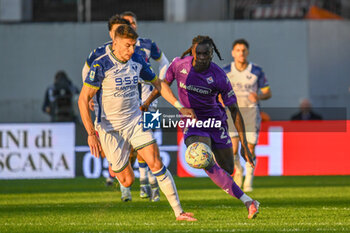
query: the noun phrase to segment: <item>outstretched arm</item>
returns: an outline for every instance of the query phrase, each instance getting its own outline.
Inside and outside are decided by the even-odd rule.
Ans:
[[[144,103],[140,107],[141,111],[147,111],[150,104],[161,95],[158,89],[156,87],[151,93]],[[169,81],[163,80],[160,82],[165,82],[170,88],[171,83],[167,82]]]
[[[228,107],[230,111],[232,119],[239,135],[239,137],[242,147],[241,151],[241,155],[246,161],[250,163],[253,168],[254,168],[255,165],[254,164],[253,157],[248,147],[246,138],[245,134],[246,132],[245,131],[244,122],[241,114],[238,107],[237,103],[236,103],[229,106]]]
[[[177,99],[173,93],[171,89],[167,83],[158,79],[157,79],[151,83],[155,86],[155,87],[166,100],[172,105],[180,111],[182,115],[186,116],[190,116],[192,118],[196,118],[196,116],[192,108],[185,108]]]

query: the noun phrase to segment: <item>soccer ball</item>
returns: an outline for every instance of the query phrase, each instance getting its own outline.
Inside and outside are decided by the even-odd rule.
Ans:
[[[198,169],[206,168],[210,163],[213,157],[213,153],[210,148],[209,146],[204,143],[199,142],[195,142],[190,145],[187,149],[185,153],[185,159],[189,166]]]

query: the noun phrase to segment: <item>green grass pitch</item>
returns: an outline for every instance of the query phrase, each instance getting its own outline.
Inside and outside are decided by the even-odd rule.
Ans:
[[[120,193],[116,187],[104,187],[104,179],[87,179],[81,178],[61,180],[0,180],[0,232],[136,232],[303,232],[350,232],[350,176],[310,176],[308,177],[256,177],[254,191],[248,195],[262,202],[260,212],[256,219],[252,220],[247,219],[247,210],[240,201],[231,197],[218,188],[207,178],[175,178],[183,208],[187,211],[194,212],[198,222],[176,222],[172,211],[163,194],[160,201],[156,204],[139,198],[138,180],[133,186],[133,202],[124,203],[120,201]]]

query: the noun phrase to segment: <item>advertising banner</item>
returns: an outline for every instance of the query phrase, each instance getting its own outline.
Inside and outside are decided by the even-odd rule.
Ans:
[[[76,176],[82,176],[86,178],[90,178],[109,177],[108,162],[106,158],[97,158],[92,155],[88,146],[85,145],[75,146],[76,156]],[[176,138],[176,134],[172,137],[164,136],[162,130],[154,130],[154,137],[156,138],[160,153],[160,156],[162,160],[164,165],[174,174],[176,174],[176,158],[178,147],[177,145],[166,145],[170,137],[170,142],[175,143]],[[135,177],[137,178],[139,177],[138,162],[136,161],[133,166],[134,170]]]
[[[48,123],[32,124],[24,123],[22,124],[0,124],[0,179],[37,179],[60,178],[71,178],[75,177],[75,123]]]
[[[266,176],[270,175],[274,176],[287,175],[285,176],[310,175],[350,175],[350,149],[349,145],[350,139],[350,121],[272,121],[262,123],[259,139],[256,149],[257,163],[255,173],[256,176]],[[183,135],[181,131],[178,131],[178,145],[179,145],[177,166],[178,176],[183,177],[206,176],[202,169],[195,169],[188,166],[185,160],[185,155],[186,147],[183,142]],[[241,163],[244,164],[244,160],[241,157]]]

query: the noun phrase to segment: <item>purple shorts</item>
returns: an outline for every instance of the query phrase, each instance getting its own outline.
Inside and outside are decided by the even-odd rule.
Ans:
[[[199,128],[193,127],[185,128],[184,131],[184,140],[191,136],[200,136],[207,137],[211,139],[211,143],[212,149],[223,149],[232,147],[232,144],[231,139],[229,135],[227,123],[226,121],[222,121],[221,127],[219,128]]]

